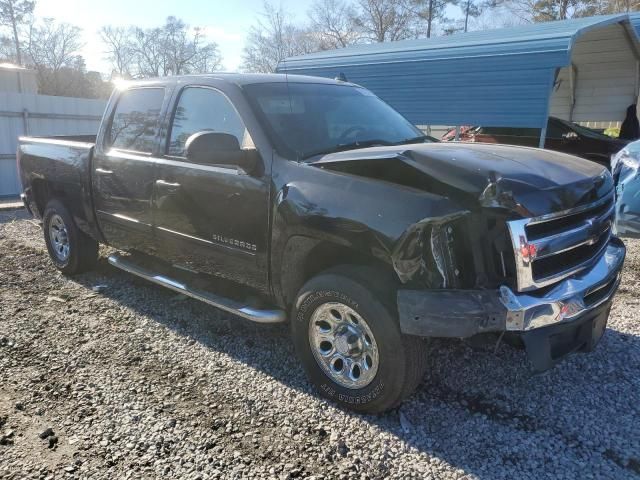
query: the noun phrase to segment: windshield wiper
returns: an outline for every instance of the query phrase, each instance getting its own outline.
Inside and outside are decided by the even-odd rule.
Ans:
[[[357,141],[344,144],[337,145],[329,148],[321,149],[312,152],[306,153],[300,159],[305,160],[314,156],[323,154],[327,154],[350,150],[362,148],[379,145],[383,146],[387,146],[394,145],[394,143],[385,140],[379,139],[370,139],[372,140]]]
[[[392,145],[401,145],[414,143],[423,142],[427,140],[432,141],[431,137],[424,135],[414,137],[406,139],[395,143]]]

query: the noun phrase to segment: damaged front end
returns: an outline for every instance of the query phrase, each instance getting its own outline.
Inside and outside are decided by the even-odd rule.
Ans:
[[[402,284],[397,294],[400,328],[405,334],[429,337],[466,337],[489,332],[512,332],[521,335],[535,370],[545,370],[570,351],[591,349],[602,335],[613,296],[617,289],[625,253],[624,245],[613,235],[613,181],[611,175],[598,165],[563,154],[535,149],[487,145],[436,144],[367,149],[325,157],[320,163],[324,167],[424,191],[449,200],[460,208],[452,214],[425,218],[409,226],[394,244],[389,257]]]
[[[431,289],[450,289],[495,288],[503,284],[514,285],[513,255],[503,215],[487,211],[482,215],[467,210],[455,214],[435,219],[427,219],[411,226],[396,244],[391,254],[393,266],[401,282],[408,287]]]
[[[486,209],[411,227],[409,234],[397,246],[393,253],[394,267],[404,285],[398,292],[398,311],[402,330],[405,334],[429,337],[448,337],[467,338],[481,333],[505,331],[506,326],[506,313],[498,293],[500,285],[514,287],[516,283],[514,257],[504,214]]]

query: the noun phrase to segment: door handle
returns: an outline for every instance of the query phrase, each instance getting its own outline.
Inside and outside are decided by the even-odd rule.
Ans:
[[[177,194],[180,188],[180,184],[179,183],[164,181],[166,180],[156,180],[156,186],[163,191],[165,195],[173,195]]]
[[[156,180],[156,184],[162,186],[174,188],[176,188],[180,187],[180,183],[168,182],[164,180]]]
[[[113,173],[113,171],[101,168],[96,168],[95,171],[95,173],[103,175],[109,175]]]

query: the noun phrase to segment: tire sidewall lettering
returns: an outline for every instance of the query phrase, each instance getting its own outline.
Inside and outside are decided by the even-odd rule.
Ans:
[[[345,294],[337,291],[329,290],[321,290],[319,291],[315,291],[306,296],[297,310],[296,321],[300,322],[304,322],[307,315],[309,313],[311,308],[317,308],[322,303],[326,303],[322,301],[330,297],[333,301],[337,300],[357,310],[359,306],[359,304]]]
[[[320,385],[321,390],[329,397],[333,398],[342,402],[352,404],[362,404],[369,403],[377,398],[381,394],[384,389],[384,383],[380,381],[370,392],[360,395],[353,395],[341,393],[336,391],[335,387],[328,383],[324,383]]]

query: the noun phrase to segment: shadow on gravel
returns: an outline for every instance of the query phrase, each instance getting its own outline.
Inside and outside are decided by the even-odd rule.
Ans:
[[[0,225],[9,222],[19,220],[30,219],[31,217],[23,207],[22,209],[6,210],[0,210]]]
[[[397,410],[378,416],[359,416],[346,412],[391,433],[407,443],[407,454],[424,452],[479,478],[521,478],[522,471],[534,476],[558,472],[559,476],[599,478],[622,478],[640,474],[640,433],[638,400],[640,396],[639,367],[640,337],[609,329],[594,353],[575,355],[552,370],[538,375],[531,374],[523,352],[504,345],[494,354],[493,344],[476,350],[459,341],[433,341],[430,357],[430,370],[418,391]],[[99,283],[106,286],[98,293],[215,351],[222,352],[268,375],[287,386],[312,395],[317,395],[307,382],[295,358],[287,327],[254,324],[116,270],[102,258],[97,271],[73,278],[76,282],[90,289]],[[379,469],[384,473],[385,461],[382,457]]]

